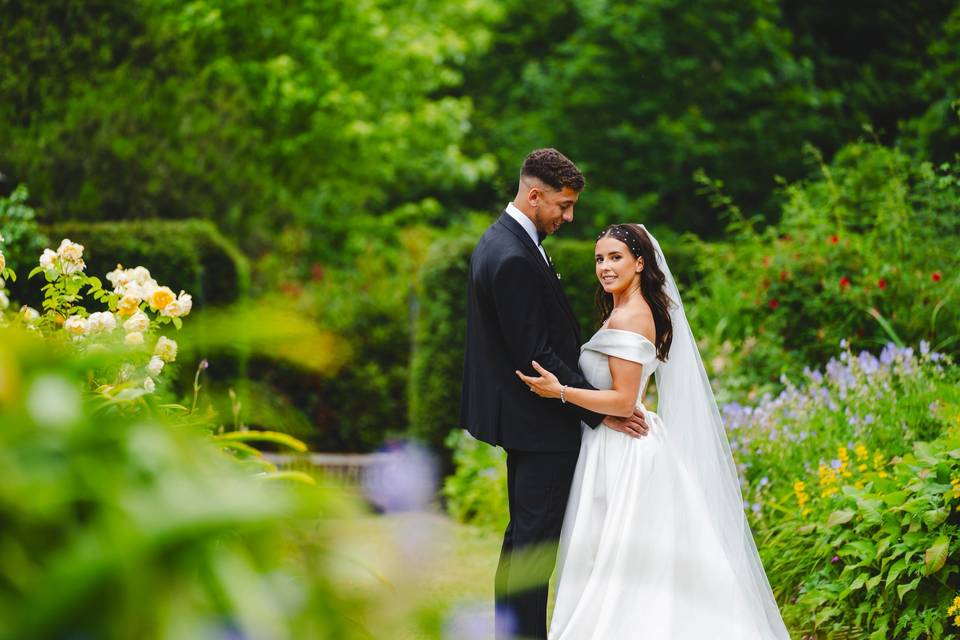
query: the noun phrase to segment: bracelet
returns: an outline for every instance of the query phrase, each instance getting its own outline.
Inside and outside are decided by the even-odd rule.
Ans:
[[[562,384],[560,391],[560,397],[561,401],[565,404],[566,403],[565,396],[565,392],[566,386]]]

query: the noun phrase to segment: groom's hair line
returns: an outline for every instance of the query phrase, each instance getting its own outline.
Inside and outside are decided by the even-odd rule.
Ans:
[[[545,148],[532,151],[526,156],[521,169],[520,178],[534,178],[556,190],[561,190],[565,187],[569,187],[577,192],[582,191],[585,185],[585,179],[583,175],[573,162],[554,148]]]

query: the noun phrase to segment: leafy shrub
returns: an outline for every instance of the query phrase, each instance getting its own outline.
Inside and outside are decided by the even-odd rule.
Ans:
[[[7,198],[0,198],[0,234],[4,239],[4,250],[7,267],[25,276],[36,263],[37,259],[49,242],[45,235],[40,232],[34,209],[26,204],[29,194],[27,187],[21,184]]]
[[[960,194],[960,167],[916,162],[898,151],[859,142],[842,149],[830,165],[821,164],[819,179],[786,185],[782,221],[759,231],[706,180],[708,192],[734,217],[729,242],[701,245],[700,275],[691,298],[691,318],[704,340],[714,373],[723,374],[726,389],[744,391],[759,385],[775,386],[780,374],[813,363],[824,363],[840,339],[848,339],[856,349],[877,348],[891,339],[901,345],[927,339],[935,349],[960,353],[960,338],[954,330],[960,321],[958,260],[953,241],[960,229],[954,206]]]
[[[272,481],[253,476],[250,458],[240,463],[225,451],[244,452],[242,438],[213,442],[209,417],[183,413],[174,406],[152,402],[148,396],[120,398],[89,390],[89,365],[115,357],[109,353],[82,355],[67,345],[11,327],[0,329],[0,460],[8,474],[0,489],[0,550],[0,637],[25,638],[81,636],[102,638],[221,637],[227,633],[261,637],[368,637],[349,620],[366,615],[364,600],[345,596],[332,586],[327,541],[316,534],[317,527],[300,525],[320,512],[342,513],[342,506],[306,485],[277,481],[291,474],[278,473]]]
[[[416,320],[410,371],[409,398],[409,419],[410,433],[439,450],[451,429],[458,425],[460,408],[460,382],[462,378],[466,324],[466,288],[470,256],[477,239],[471,235],[458,235],[441,239],[433,244],[419,276],[418,287],[420,294]]]
[[[445,479],[442,491],[445,498],[448,513],[459,521],[477,526],[487,530],[499,532],[505,528],[509,517],[506,483],[506,454],[502,449],[490,446],[475,439],[464,430],[456,429],[448,434],[445,443],[453,452],[454,473]]]
[[[791,629],[806,634],[868,632],[871,638],[945,637],[947,604],[960,588],[955,568],[942,563],[960,522],[951,509],[951,479],[958,476],[960,452],[956,419],[960,413],[959,369],[923,343],[919,353],[888,344],[877,358],[866,351],[855,356],[848,350],[827,364],[825,372],[807,370],[800,386],[785,378],[786,389],[776,397],[768,396],[752,408],[734,404],[724,407],[725,420],[741,476],[745,503],[772,585]]]

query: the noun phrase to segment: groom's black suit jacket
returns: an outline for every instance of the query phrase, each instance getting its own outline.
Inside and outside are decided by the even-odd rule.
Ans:
[[[548,452],[579,450],[581,434],[580,420],[596,427],[603,417],[570,404],[537,396],[514,374],[517,369],[528,375],[537,375],[531,365],[532,359],[556,375],[563,385],[593,389],[579,371],[580,328],[555,272],[544,260],[537,247],[523,228],[505,212],[479,240],[471,257],[469,270],[466,349],[461,402],[461,425],[479,440],[511,450]]]

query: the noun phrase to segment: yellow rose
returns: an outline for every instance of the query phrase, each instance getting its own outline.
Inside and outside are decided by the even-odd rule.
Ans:
[[[148,300],[149,306],[154,310],[162,310],[174,300],[176,299],[174,292],[168,287],[159,287],[150,293]]]
[[[134,314],[138,310],[141,300],[138,296],[128,294],[121,299],[118,305],[118,313],[122,316],[129,316]]]

